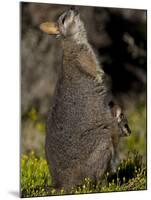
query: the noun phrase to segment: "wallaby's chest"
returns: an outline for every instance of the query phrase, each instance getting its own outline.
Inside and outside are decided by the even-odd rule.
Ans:
[[[57,121],[56,123],[61,125],[62,123],[62,126],[65,132],[74,132],[78,133],[83,132],[89,129],[94,127],[100,123],[101,124],[105,123],[109,120],[104,119],[107,118],[109,114],[104,102],[105,100],[105,93],[99,94],[95,91],[95,85],[94,80],[84,74],[82,74],[79,70],[75,68],[72,72],[73,73],[63,73],[63,76],[59,84],[58,90],[56,94],[56,103],[54,111],[54,118],[58,120]]]

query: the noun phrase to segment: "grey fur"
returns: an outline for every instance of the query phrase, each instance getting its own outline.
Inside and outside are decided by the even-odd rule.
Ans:
[[[108,103],[110,96],[108,89],[102,80],[105,76],[102,69],[100,67],[101,73],[100,92],[96,93],[96,84],[94,79],[90,74],[85,72],[79,61],[81,53],[89,52],[89,55],[93,57],[94,61],[98,64],[97,60],[93,51],[87,40],[86,32],[78,14],[74,15],[74,10],[69,10],[60,17],[58,22],[60,30],[62,30],[63,63],[62,70],[57,86],[52,110],[49,113],[47,122],[46,141],[46,157],[52,174],[54,186],[57,188],[63,188],[67,191],[76,185],[81,184],[86,176],[95,180],[101,180],[104,174],[111,166],[119,141],[119,129],[115,117],[112,116]],[[72,30],[72,26],[68,21],[70,18],[70,14],[74,20],[78,22],[74,24],[74,30],[69,31],[69,26]],[[62,19],[65,14],[69,15],[66,22],[66,30],[64,30]]]

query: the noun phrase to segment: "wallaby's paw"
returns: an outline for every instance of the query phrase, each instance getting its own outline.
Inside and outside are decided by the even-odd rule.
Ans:
[[[95,82],[100,85],[103,83],[102,77],[98,75],[97,75],[95,79]]]
[[[102,82],[102,81],[97,78],[94,79],[96,86],[101,86]]]
[[[103,90],[103,88],[99,85],[98,84],[95,88],[95,92],[97,93],[101,93]]]
[[[95,77],[94,83],[95,81],[95,92],[100,93],[102,92],[104,87],[102,87],[102,81],[101,81],[96,78]]]
[[[100,86],[101,88],[102,83],[102,79],[101,78],[97,76],[94,80],[95,84],[95,86],[99,88]]]

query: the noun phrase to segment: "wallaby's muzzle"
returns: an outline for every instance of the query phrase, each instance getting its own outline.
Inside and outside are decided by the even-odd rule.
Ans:
[[[44,32],[50,35],[56,35],[57,38],[64,37],[68,36],[73,34],[73,29],[74,29],[73,27],[75,23],[76,17],[77,16],[79,15],[79,11],[77,7],[71,7],[71,8],[62,14],[59,18],[57,22],[58,23],[52,22],[45,22],[41,24],[40,25],[40,29]]]
[[[40,25],[40,30],[41,30],[46,33],[52,35],[56,35],[60,34],[60,32],[57,24],[53,22],[45,22],[41,24]]]

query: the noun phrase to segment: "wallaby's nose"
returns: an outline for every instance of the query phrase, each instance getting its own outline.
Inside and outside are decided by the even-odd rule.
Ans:
[[[69,9],[73,11],[75,15],[78,15],[79,13],[79,8],[77,6],[73,6]]]

